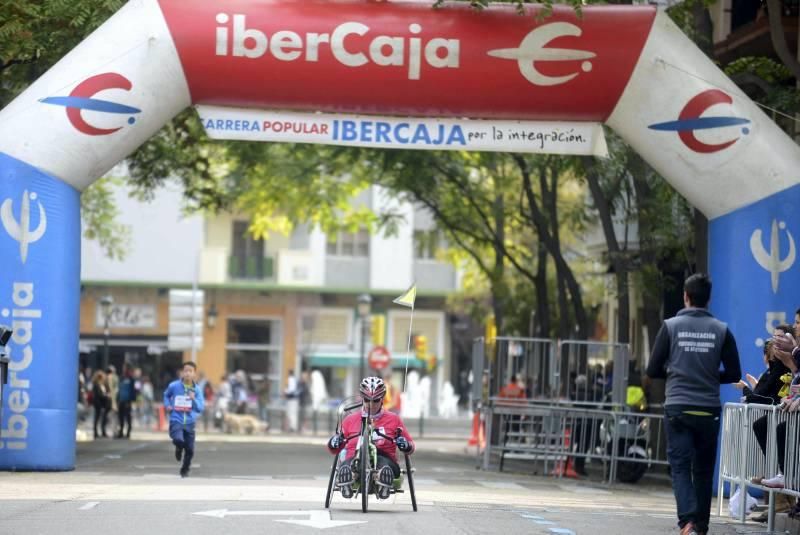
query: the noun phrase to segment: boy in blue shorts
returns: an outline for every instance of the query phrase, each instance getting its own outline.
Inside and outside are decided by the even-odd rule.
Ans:
[[[188,477],[191,461],[194,455],[195,433],[195,424],[198,415],[202,414],[204,407],[203,390],[195,383],[196,366],[195,362],[187,362],[182,365],[181,379],[171,382],[163,394],[164,409],[169,412],[169,435],[175,447],[175,457],[178,462],[183,461],[180,471],[181,478]]]

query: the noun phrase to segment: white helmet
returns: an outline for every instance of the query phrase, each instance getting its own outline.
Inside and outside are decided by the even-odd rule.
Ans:
[[[372,400],[380,399],[386,394],[386,387],[384,382],[380,377],[365,377],[360,384],[359,391],[363,397]]]

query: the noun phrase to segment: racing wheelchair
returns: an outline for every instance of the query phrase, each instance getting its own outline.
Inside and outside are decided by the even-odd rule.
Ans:
[[[325,509],[329,508],[335,492],[341,492],[337,480],[337,472],[346,454],[346,444],[351,440],[359,440],[352,466],[355,479],[353,483],[354,499],[360,496],[362,512],[367,513],[370,493],[377,499],[376,486],[380,484],[377,480],[377,448],[373,440],[378,436],[394,442],[396,438],[385,435],[373,426],[371,415],[362,415],[360,432],[343,438],[344,445],[339,453],[335,456],[332,464],[325,502]],[[404,475],[408,480],[408,488],[411,500],[413,511],[417,512],[417,505],[414,487],[413,476],[415,469],[411,466],[410,456],[404,453],[405,468],[401,468],[401,473],[399,477],[394,479],[389,495],[404,493],[403,487]],[[341,402],[337,410],[337,417],[336,434],[341,435],[343,421],[346,416],[353,411],[362,408],[364,402],[358,397],[350,397]]]

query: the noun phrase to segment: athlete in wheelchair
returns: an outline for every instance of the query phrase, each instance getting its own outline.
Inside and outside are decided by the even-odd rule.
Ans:
[[[366,513],[368,508],[368,495],[373,494],[380,500],[386,500],[393,494],[402,492],[403,474],[408,477],[413,510],[417,511],[413,482],[413,470],[408,456],[414,452],[415,446],[400,416],[383,409],[383,402],[387,387],[383,380],[377,377],[367,377],[359,384],[360,399],[353,398],[343,401],[339,408],[339,417],[336,434],[330,438],[327,445],[330,452],[335,455],[329,482],[325,506],[329,507],[334,491],[338,490],[344,498],[352,498],[356,493],[361,495],[362,511]],[[401,470],[397,460],[397,449],[405,455],[405,470]],[[348,411],[354,411],[344,417]]]

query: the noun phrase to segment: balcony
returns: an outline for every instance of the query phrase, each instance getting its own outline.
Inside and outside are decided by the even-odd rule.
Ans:
[[[251,281],[274,279],[274,259],[271,257],[253,257],[229,256],[228,273],[230,279],[239,281],[244,280]]]

